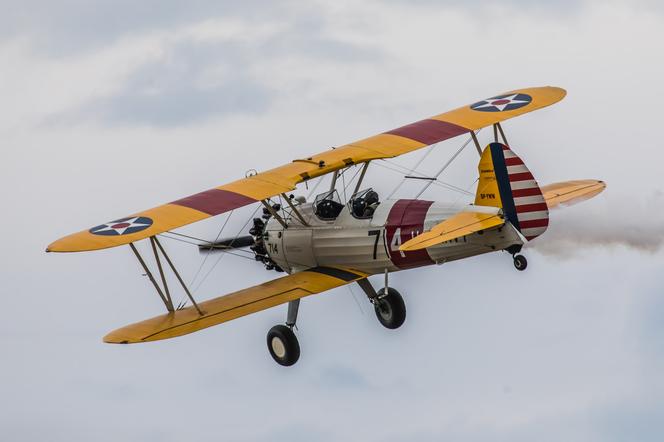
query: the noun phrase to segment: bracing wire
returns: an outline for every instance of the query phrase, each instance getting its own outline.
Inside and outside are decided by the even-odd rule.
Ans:
[[[358,167],[352,177],[350,181],[346,184],[344,188],[344,192],[346,191],[349,186],[353,183],[362,169],[362,167]],[[351,197],[353,196],[352,194]]]
[[[193,277],[189,285],[193,287],[193,285],[205,264],[207,260],[209,255],[205,255],[205,256]],[[234,211],[235,210],[231,210],[225,221],[219,231],[214,241],[215,242],[217,242],[223,231],[230,219]],[[211,245],[210,250],[213,249]]]
[[[201,286],[221,260],[227,253],[222,253],[217,259],[204,276],[199,281],[195,288],[194,287],[192,291],[196,292]],[[256,213],[261,206],[259,204],[256,208],[252,214],[245,223],[239,230],[233,240],[237,239],[245,230],[249,224],[253,219]]]
[[[465,190],[456,186],[443,182],[439,180],[433,181],[431,181],[432,184],[449,190],[468,195],[473,195]],[[381,164],[381,162],[376,162],[376,166],[377,165],[384,168],[401,174],[407,169],[395,163],[389,162],[387,163],[396,167],[390,167],[385,164]],[[427,177],[426,175],[415,171],[415,174],[423,177]]]
[[[422,163],[428,156],[433,150],[433,148],[439,143],[435,143],[429,147],[413,167],[409,169],[408,175],[414,174]],[[393,190],[388,196],[387,199],[391,199],[393,195],[397,192],[406,181],[407,179],[405,176],[397,185]]]
[[[473,137],[470,137],[457,151],[439,170],[434,177],[436,180],[458,156],[473,139]],[[415,197],[415,199],[419,198],[429,187],[433,181],[428,181],[425,185]]]
[[[418,198],[432,185],[436,185],[462,194],[472,196],[472,194],[466,190],[457,186],[438,180],[438,178],[452,163],[473,139],[472,135],[452,156],[432,178],[416,170],[424,161],[433,150],[433,149],[437,144],[431,145],[425,153],[412,168],[408,169],[405,167],[393,162],[384,159],[383,161],[390,164],[395,167],[399,168],[407,175],[416,175],[430,179],[415,197]],[[401,187],[407,178],[405,176],[388,197],[389,200]],[[477,134],[483,129],[481,129],[474,133]]]
[[[309,201],[314,194],[316,190],[322,182],[325,176],[325,174],[318,179],[316,183],[312,188],[307,197],[307,201]]]
[[[218,251],[221,253],[227,253],[231,255],[236,256],[254,261],[253,254],[252,252],[248,252],[240,249],[235,249],[235,252],[228,250],[222,249]],[[157,235],[162,238],[178,241],[189,244],[198,246],[199,244],[189,241],[174,237],[168,236],[161,234]],[[252,257],[235,253],[236,252],[251,253]]]
[[[174,240],[197,246],[198,247],[204,246],[207,247],[214,248],[214,244],[207,240],[200,238],[171,231],[166,231],[159,235],[165,238]],[[173,235],[194,240],[200,242],[194,242],[190,241],[165,235]],[[251,252],[241,249],[233,249],[240,252],[246,253],[253,256],[253,252]],[[229,250],[223,249],[214,249],[221,253],[225,253]]]
[[[190,244],[196,246],[200,246],[200,244],[195,242],[189,241],[188,240],[170,236],[167,236],[166,234],[171,232],[165,232],[158,235],[159,236],[163,238],[170,239],[188,244]]]

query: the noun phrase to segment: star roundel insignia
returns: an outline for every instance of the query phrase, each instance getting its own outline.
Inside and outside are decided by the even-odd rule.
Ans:
[[[153,224],[152,218],[144,217],[128,217],[97,226],[89,230],[90,233],[97,235],[112,236],[129,234],[138,232],[148,228]]]
[[[532,101],[532,97],[529,95],[521,93],[516,93],[514,94],[502,95],[494,97],[475,103],[469,107],[473,110],[485,112],[500,112],[518,109],[527,105]]]

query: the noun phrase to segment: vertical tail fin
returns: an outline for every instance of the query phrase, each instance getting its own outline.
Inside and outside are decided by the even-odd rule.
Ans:
[[[478,168],[480,176],[474,205],[502,208],[505,218],[530,241],[541,234],[548,228],[548,206],[538,185],[530,171],[519,157],[506,145],[495,142],[488,145],[482,154]]]

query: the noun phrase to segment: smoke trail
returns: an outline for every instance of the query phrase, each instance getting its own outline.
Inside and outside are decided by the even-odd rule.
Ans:
[[[613,195],[600,205],[581,204],[572,208],[563,208],[552,211],[549,230],[529,246],[545,255],[567,258],[582,250],[590,248],[613,248],[622,247],[653,254],[664,249],[664,192],[657,190],[646,197]],[[599,195],[600,199],[607,195]]]

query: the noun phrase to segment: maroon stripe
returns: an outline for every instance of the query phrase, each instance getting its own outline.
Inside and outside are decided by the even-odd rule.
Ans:
[[[407,200],[403,199],[395,202],[388,214],[385,230],[385,237],[387,250],[391,261],[396,266],[401,269],[412,268],[431,264],[433,263],[426,249],[417,250],[405,252],[401,252],[394,244],[402,244],[420,234],[424,232],[424,222],[429,208],[433,202],[420,200]],[[395,236],[398,230],[400,236],[395,240]]]
[[[448,122],[431,119],[425,119],[384,133],[405,137],[428,145],[429,145],[469,132],[468,129]]]
[[[509,174],[509,178],[510,182],[522,181],[527,180],[534,180],[534,179],[533,175],[529,172],[523,172],[521,173]]]
[[[514,157],[510,158],[505,158],[505,162],[506,166],[522,165],[524,164],[522,160],[518,157]]]
[[[208,214],[212,216],[217,215],[258,201],[237,193],[215,188],[171,202],[173,204],[191,208]]]
[[[540,211],[544,211],[548,210],[548,205],[545,203],[537,203],[535,204],[530,204],[520,205],[516,206],[517,213],[532,212]]]
[[[517,189],[512,191],[512,194],[514,198],[520,197],[533,196],[537,196],[541,195],[541,190],[537,187],[533,187],[531,188],[521,189]]]
[[[519,222],[520,228],[522,229],[540,227],[547,227],[549,223],[547,218],[543,218],[543,219],[520,221]]]
[[[401,225],[421,225],[423,226],[426,215],[430,207],[433,203],[433,201],[417,200],[405,200],[409,202],[401,220]]]

